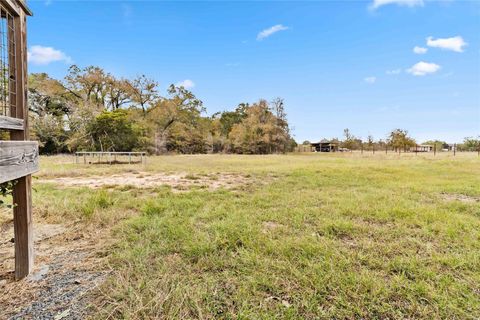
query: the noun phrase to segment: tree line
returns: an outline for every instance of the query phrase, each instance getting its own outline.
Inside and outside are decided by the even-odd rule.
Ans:
[[[351,133],[350,129],[346,128],[344,131],[343,139],[334,138],[329,140],[325,139],[323,140],[335,143],[342,148],[350,150],[383,150],[387,148],[397,151],[408,150],[413,147],[420,145],[429,145],[435,148],[436,151],[448,150],[454,147],[458,151],[480,151],[480,136],[476,137],[468,137],[464,138],[463,142],[453,145],[441,140],[430,140],[420,143],[410,136],[407,130],[401,129],[395,129],[388,133],[385,139],[375,140],[373,136],[369,135],[366,140],[357,137]],[[310,141],[305,141],[301,144],[309,146],[311,144]]]
[[[146,150],[152,154],[170,153],[233,153],[256,154],[281,153],[292,151],[296,145],[291,135],[283,99],[277,98],[270,102],[263,100],[253,103],[240,103],[234,110],[215,113],[208,117],[203,102],[183,86],[170,85],[165,95],[161,95],[159,85],[155,80],[142,75],[132,79],[119,78],[94,65],[84,68],[72,65],[63,80],[56,80],[45,73],[29,74],[28,96],[32,139],[39,141],[41,154],[51,154],[81,151],[125,151]]]

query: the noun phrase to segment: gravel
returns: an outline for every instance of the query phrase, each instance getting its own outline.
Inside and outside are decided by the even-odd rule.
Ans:
[[[31,275],[26,281],[35,286],[37,293],[36,298],[14,315],[10,316],[9,320],[31,319],[40,320],[81,319],[85,319],[91,311],[89,307],[90,296],[87,294],[90,292],[106,279],[107,272],[102,272],[87,270],[80,268],[76,270],[70,266],[80,263],[87,258],[87,253],[67,252],[58,256],[48,265],[40,267],[38,272]]]

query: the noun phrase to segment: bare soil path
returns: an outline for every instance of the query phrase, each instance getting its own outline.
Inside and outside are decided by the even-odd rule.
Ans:
[[[214,190],[222,188],[231,189],[248,185],[256,181],[249,176],[232,173],[202,174],[172,173],[132,172],[125,172],[125,173],[109,175],[78,177],[60,177],[48,179],[41,179],[41,183],[52,183],[58,185],[70,187],[82,187],[99,188],[111,186],[142,188],[153,188],[163,186],[170,186],[174,192],[180,192],[188,190],[193,187],[197,187],[205,189]]]

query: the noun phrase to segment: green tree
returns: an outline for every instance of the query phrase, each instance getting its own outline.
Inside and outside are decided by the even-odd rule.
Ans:
[[[478,138],[472,137],[465,137],[463,143],[459,146],[460,148],[459,149],[463,151],[479,151],[480,147],[480,136],[476,137]]]
[[[153,134],[153,144],[155,153],[161,153],[170,151],[177,152],[186,152],[191,153],[191,150],[206,150],[205,141],[199,138],[206,139],[205,124],[201,116],[205,109],[201,100],[196,97],[193,93],[182,87],[178,87],[171,85],[168,91],[169,98],[158,100],[156,104],[147,111],[147,120]],[[200,146],[193,146],[194,143],[200,143]]]
[[[90,148],[101,151],[131,151],[140,145],[140,137],[143,131],[128,119],[128,111],[120,109],[112,111],[104,111],[95,117],[94,121],[90,122],[86,129],[90,143]]]
[[[42,117],[37,117],[32,119],[31,129],[31,134],[39,143],[39,152],[42,154],[53,154],[67,152],[68,150],[67,142],[68,138],[68,133],[65,129],[62,118],[49,114]]]
[[[236,109],[233,111],[226,111],[221,113],[219,119],[221,126],[221,133],[227,138],[229,134],[234,125],[241,123],[246,116],[246,109],[247,109],[249,105],[243,103],[238,105]]]
[[[102,110],[107,109],[108,83],[109,75],[104,70],[99,67],[93,66],[89,66],[82,69],[75,65],[72,65],[69,69],[67,76],[65,78],[65,87],[72,96],[77,99],[77,105],[81,106],[85,106],[87,105]]]
[[[400,150],[404,148],[411,147],[416,145],[416,143],[414,139],[408,136],[408,132],[407,130],[399,129],[395,129],[390,132],[390,133],[387,139],[387,141],[388,145],[389,145],[396,150]]]
[[[29,75],[28,80],[28,97],[29,109],[35,116],[42,117],[48,114],[55,116],[62,117],[69,114],[71,111],[72,105],[68,98],[68,94],[65,88],[60,81],[51,78],[45,73],[38,73]]]
[[[235,152],[239,153],[262,154],[272,153],[283,149],[286,145],[292,147],[291,138],[288,132],[284,131],[280,133],[278,124],[277,117],[273,114],[269,105],[266,100],[260,100],[259,102],[246,109],[246,116],[241,123],[234,125],[229,136]]]
[[[130,84],[128,80],[122,79],[117,79],[111,75],[107,75],[105,79],[106,83],[106,89],[107,93],[105,99],[105,106],[109,109],[113,111],[118,109],[127,104],[131,102],[131,93]]]

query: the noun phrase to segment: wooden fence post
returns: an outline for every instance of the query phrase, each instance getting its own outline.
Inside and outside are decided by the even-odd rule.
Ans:
[[[13,200],[15,204],[14,211],[14,228],[15,250],[15,278],[18,280],[27,276],[32,270],[34,261],[33,242],[33,225],[32,212],[31,189],[31,175],[17,179],[14,190]]]

